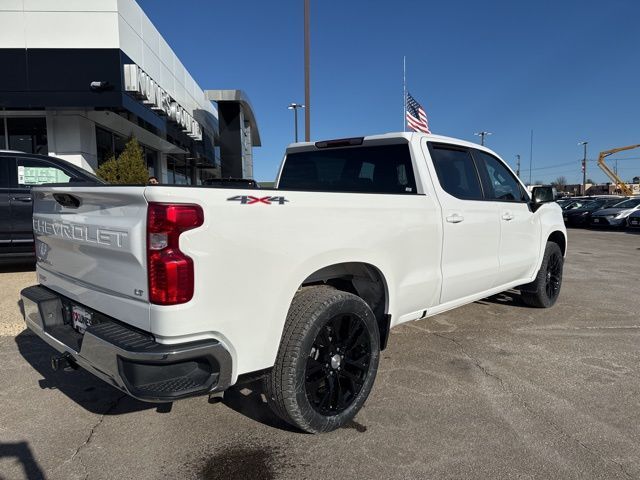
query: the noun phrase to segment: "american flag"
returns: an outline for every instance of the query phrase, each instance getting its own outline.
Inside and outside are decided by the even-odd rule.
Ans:
[[[429,129],[428,120],[425,111],[421,105],[407,92],[406,105],[406,120],[409,127],[413,130],[429,134],[431,133]]]

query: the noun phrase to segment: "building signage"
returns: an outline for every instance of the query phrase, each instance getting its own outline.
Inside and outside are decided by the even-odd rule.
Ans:
[[[183,131],[196,140],[202,140],[202,128],[200,124],[161,87],[147,74],[137,64],[125,64],[124,69],[125,91],[133,93],[152,109],[162,114],[166,115],[173,121],[182,127]]]

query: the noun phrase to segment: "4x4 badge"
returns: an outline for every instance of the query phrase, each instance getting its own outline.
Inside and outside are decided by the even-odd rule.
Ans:
[[[264,204],[271,205],[272,203],[276,203],[282,205],[289,201],[285,197],[281,196],[272,196],[258,197],[252,196],[243,195],[239,196],[234,196],[227,199],[227,201],[235,201],[239,202],[243,205]]]

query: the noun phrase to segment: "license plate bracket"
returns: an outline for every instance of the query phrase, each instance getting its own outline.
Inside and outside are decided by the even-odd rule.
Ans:
[[[78,331],[79,333],[84,334],[87,328],[93,325],[93,313],[88,311],[81,307],[76,305],[72,305],[71,312],[72,325],[74,329]]]

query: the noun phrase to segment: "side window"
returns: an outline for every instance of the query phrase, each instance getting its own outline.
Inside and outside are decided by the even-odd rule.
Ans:
[[[19,187],[28,188],[32,186],[45,184],[58,183],[69,183],[71,176],[62,169],[51,164],[37,159],[17,158],[16,167],[16,176],[15,183]]]
[[[9,163],[14,161],[12,157],[4,157],[0,156],[0,188],[9,188]]]
[[[448,193],[460,199],[469,200],[483,200],[483,195],[480,180],[472,157],[470,153],[467,149],[444,145],[432,144],[430,142],[429,147],[440,185]]]
[[[474,156],[482,173],[485,191],[485,196],[487,200],[526,202],[527,198],[521,186],[515,177],[504,165],[500,160],[482,151],[474,150]]]

